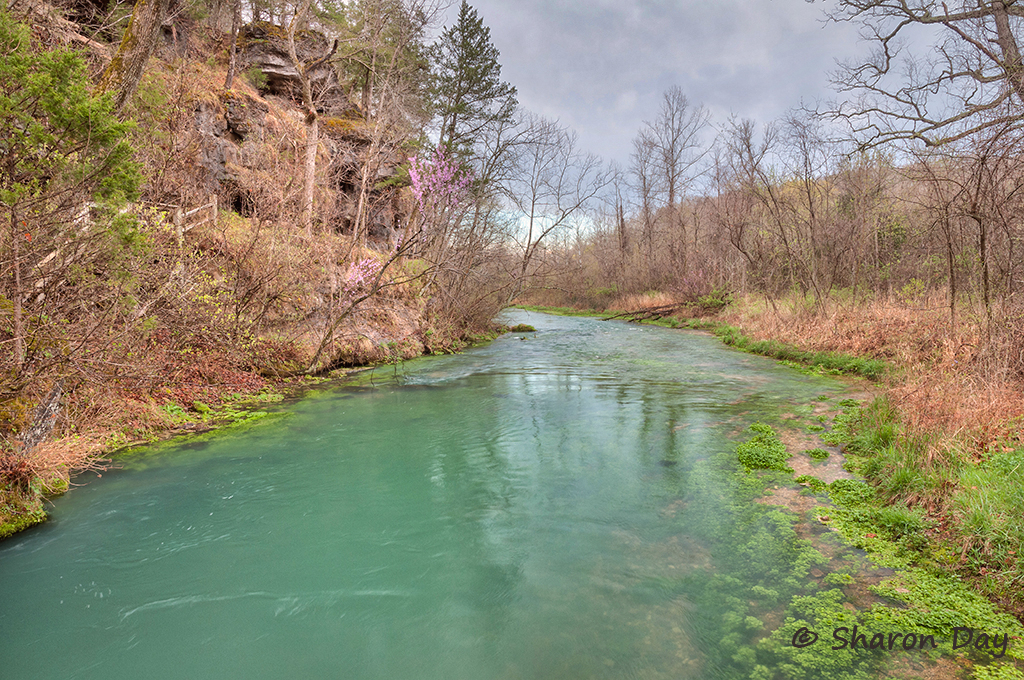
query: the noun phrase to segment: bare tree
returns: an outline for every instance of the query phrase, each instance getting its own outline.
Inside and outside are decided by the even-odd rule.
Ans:
[[[305,113],[306,134],[305,147],[305,156],[302,205],[300,222],[308,237],[312,237],[314,191],[315,187],[316,157],[319,138],[318,114],[313,99],[312,86],[310,74],[315,68],[331,58],[339,45],[336,39],[333,44],[330,53],[309,63],[304,63],[299,60],[296,50],[295,35],[297,28],[305,22],[310,11],[312,0],[302,0],[301,4],[296,7],[287,28],[289,57],[300,79],[302,103]]]
[[[661,213],[670,233],[668,244],[673,256],[671,266],[685,276],[687,268],[687,241],[679,202],[687,192],[695,176],[695,168],[708,151],[702,147],[702,134],[709,122],[710,114],[702,106],[692,107],[679,86],[673,86],[663,94],[662,104],[657,118],[644,124],[634,139],[632,167],[643,225],[643,238],[646,250],[646,267],[651,273],[655,268],[653,249],[658,218]]]
[[[529,142],[518,148],[515,160],[515,173],[503,187],[503,194],[512,208],[521,218],[521,227],[516,235],[521,255],[515,278],[517,282],[509,299],[522,291],[532,262],[549,237],[565,229],[584,216],[585,209],[607,184],[609,178],[599,158],[579,149],[577,135],[556,122],[525,112],[520,122],[528,131]]]
[[[231,4],[232,12],[232,20],[230,36],[229,53],[229,61],[228,70],[226,75],[224,88],[229,91],[232,87],[236,73],[237,51],[237,42],[238,32],[240,28],[242,7],[241,0],[232,0]]]
[[[851,101],[833,108],[830,114],[849,121],[863,148],[898,140],[920,140],[930,147],[966,137],[985,129],[1019,123],[1024,102],[1024,71],[1017,37],[1024,8],[1017,0],[961,0],[949,3],[932,0],[839,0],[827,14],[832,21],[860,23],[864,39],[873,42],[873,51],[865,61],[843,64],[833,79],[840,91],[858,95]],[[917,38],[926,33],[932,36],[931,58],[905,53],[911,33]]]
[[[631,156],[631,169],[634,181],[634,189],[638,196],[641,225],[641,238],[646,254],[646,262],[648,269],[653,259],[654,237],[654,222],[656,209],[655,142],[642,130],[633,140],[633,152]]]
[[[659,116],[653,121],[645,123],[641,133],[653,147],[655,168],[660,175],[666,202],[669,207],[673,207],[689,187],[695,167],[707,152],[702,146],[701,135],[708,125],[711,114],[702,106],[692,107],[679,86],[673,86],[664,93]]]

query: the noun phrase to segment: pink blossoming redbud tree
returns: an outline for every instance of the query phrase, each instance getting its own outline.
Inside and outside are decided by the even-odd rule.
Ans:
[[[447,156],[444,147],[438,147],[430,159],[421,159],[415,156],[410,158],[410,176],[412,192],[417,201],[420,214],[424,218],[457,206],[466,196],[471,179],[470,175],[453,159]]]
[[[411,190],[416,202],[414,213],[405,232],[382,257],[367,257],[350,264],[340,288],[341,312],[330,324],[310,364],[310,371],[315,368],[341,322],[351,314],[359,304],[376,294],[382,286],[385,272],[392,263],[413,250],[420,251],[426,250],[428,241],[438,232],[443,234],[444,230],[437,227],[451,221],[457,208],[467,196],[471,177],[458,163],[447,155],[443,147],[438,147],[429,158],[421,159],[415,156],[410,158],[410,170]]]

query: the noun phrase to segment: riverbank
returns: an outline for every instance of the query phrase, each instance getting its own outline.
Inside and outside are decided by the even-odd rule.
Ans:
[[[747,300],[722,314],[722,321],[739,327],[756,340],[774,340],[812,352],[839,352],[870,360],[884,360],[890,368],[878,382],[880,394],[863,411],[846,419],[846,448],[856,456],[855,469],[874,487],[875,502],[894,511],[920,514],[924,541],[920,547],[922,565],[956,576],[1024,620],[1024,567],[1019,554],[1024,543],[1024,521],[1019,510],[1024,500],[1024,391],[1017,375],[1007,369],[1012,340],[993,332],[987,340],[982,315],[951,328],[942,306],[920,302],[922,309],[893,304],[825,308],[816,312],[793,304],[773,310],[762,301]]]
[[[861,410],[844,416],[841,429],[853,469],[870,482],[874,506],[917,518],[919,563],[925,567],[958,577],[1020,619],[1024,617],[1024,568],[1019,554],[1024,543],[1024,523],[1018,510],[1024,502],[1024,398],[1018,382],[999,372],[992,348],[985,351],[978,326],[963,324],[953,332],[945,323],[943,308],[910,309],[900,305],[809,308],[798,301],[771,301],[750,297],[739,300],[712,317],[692,317],[682,312],[647,321],[665,326],[709,330],[731,346],[807,366],[816,372],[860,375],[873,379],[878,395]],[[555,308],[556,313],[585,313],[607,318],[621,312],[609,310],[574,310]]]
[[[455,338],[431,332],[432,344],[421,343],[411,334],[374,343],[365,340],[365,330],[347,358],[346,366],[318,375],[278,377],[265,369],[266,364],[285,365],[294,360],[294,349],[259,365],[222,350],[194,351],[178,358],[156,349],[147,359],[153,371],[146,386],[127,388],[123,385],[82,383],[65,395],[55,436],[41,443],[27,456],[0,456],[0,540],[47,520],[46,505],[49,500],[70,490],[72,475],[90,470],[102,472],[119,452],[135,446],[242,425],[267,416],[264,406],[299,397],[314,386],[345,381],[358,372],[430,354],[452,353],[493,339],[508,329],[495,325]]]

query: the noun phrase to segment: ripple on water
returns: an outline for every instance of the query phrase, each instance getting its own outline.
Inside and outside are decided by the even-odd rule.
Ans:
[[[746,677],[727,655],[712,648],[726,612],[726,597],[707,599],[718,578],[737,578],[737,593],[748,587],[729,542],[736,516],[730,458],[750,423],[837,388],[832,383],[729,350],[705,335],[519,312],[512,316],[540,330],[525,341],[506,336],[483,348],[375,371],[369,386],[328,391],[288,406],[291,417],[197,443],[157,449],[56,501],[56,522],[0,544],[0,655],[10,678],[134,679],[144,667],[148,679],[321,677],[475,680]]]

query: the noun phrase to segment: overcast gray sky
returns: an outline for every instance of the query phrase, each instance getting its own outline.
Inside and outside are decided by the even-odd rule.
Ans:
[[[628,161],[632,139],[643,120],[655,118],[663,91],[678,84],[693,104],[703,103],[713,114],[713,122],[722,123],[732,114],[764,123],[784,115],[789,108],[833,96],[826,77],[838,58],[848,58],[867,50],[867,45],[858,45],[854,26],[822,23],[824,3],[788,0],[469,0],[491,31],[492,41],[501,53],[502,77],[518,88],[520,104],[537,113],[556,119],[578,131],[584,147],[610,160]],[[449,11],[446,25],[453,23],[458,11],[458,1]]]

